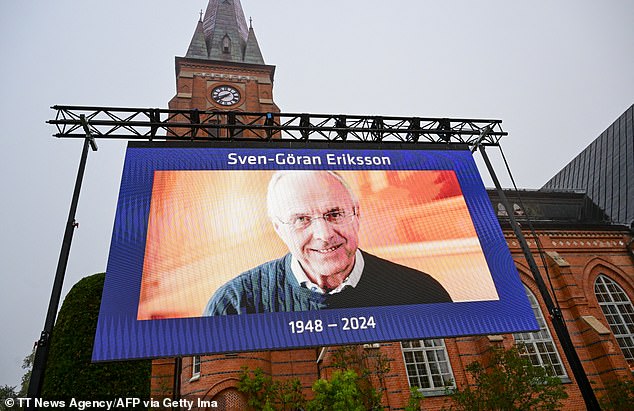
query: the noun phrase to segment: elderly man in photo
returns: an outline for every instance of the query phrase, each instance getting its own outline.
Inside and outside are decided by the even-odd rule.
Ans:
[[[437,281],[427,274],[371,255],[357,248],[360,213],[358,199],[343,179],[335,172],[319,170],[315,171],[279,171],[274,174],[268,186],[267,199],[268,212],[275,231],[289,249],[289,253],[281,258],[263,264],[247,271],[220,287],[209,300],[204,312],[205,316],[275,312],[304,311],[326,309],[451,302],[449,294]]]

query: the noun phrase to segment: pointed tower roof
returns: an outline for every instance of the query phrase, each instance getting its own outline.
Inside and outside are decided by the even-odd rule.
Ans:
[[[199,21],[189,47],[186,57],[220,61],[227,61],[239,63],[265,64],[252,28],[248,28],[240,0],[210,0],[203,19]]]
[[[244,56],[244,62],[249,63],[259,64],[263,64],[264,62],[254,31],[251,25],[250,25],[248,34]]]
[[[208,57],[207,47],[204,34],[202,16],[198,23],[186,54],[186,58],[196,58],[207,59]]]

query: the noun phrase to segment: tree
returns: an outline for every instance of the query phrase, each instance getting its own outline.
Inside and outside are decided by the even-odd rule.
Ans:
[[[16,392],[16,387],[14,386],[5,385],[0,387],[0,411],[18,410],[19,408],[17,402],[10,406],[8,399],[14,399],[20,396],[18,392]]]
[[[27,397],[28,387],[31,375],[35,352],[34,348],[31,353],[24,358],[23,362],[22,369],[26,370],[24,375],[22,376],[20,390],[16,391],[17,387],[8,385],[0,386],[0,411],[21,409],[17,402],[12,406],[8,406],[6,400],[8,399],[23,398]]]
[[[356,382],[362,396],[365,407],[368,410],[382,409],[382,400],[385,384],[385,377],[390,370],[389,358],[384,354],[378,350],[368,350],[358,345],[339,346],[333,353],[333,367],[341,371],[347,371],[352,370],[357,374],[358,378]]]
[[[244,393],[247,397],[247,404],[255,410],[272,410],[273,394],[273,382],[270,376],[264,374],[264,373],[259,367],[250,374],[246,366],[242,370],[237,387],[238,391]]]
[[[363,395],[358,385],[359,377],[355,372],[351,370],[345,371],[335,371],[330,380],[324,379],[319,379],[314,383],[312,388],[315,393],[315,398],[308,403],[308,411],[363,411],[367,410],[364,401]]]
[[[408,405],[403,409],[406,411],[417,411],[421,410],[422,402],[425,398],[425,397],[419,389],[418,387],[410,387],[410,396],[408,401]]]
[[[519,355],[522,348],[515,347],[508,350],[494,348],[491,352],[488,367],[483,366],[480,362],[476,361],[469,364],[466,368],[467,372],[474,378],[476,385],[450,391],[451,397],[456,409],[468,411],[485,410],[557,410],[561,405],[561,401],[568,397],[558,377],[552,375],[551,371],[543,367],[533,366],[528,359]]]
[[[238,390],[246,395],[249,407],[258,410],[286,410],[307,409],[312,411],[333,410],[376,410],[383,409],[382,399],[385,376],[390,370],[388,357],[377,350],[367,350],[359,346],[343,346],[337,348],[333,353],[333,366],[336,370],[329,379],[321,379],[315,382],[312,387],[315,397],[308,402],[303,394],[300,381],[296,379],[281,381],[274,381],[260,369],[250,372],[247,368],[243,368],[238,385]]]
[[[25,370],[25,374],[22,377],[21,381],[21,385],[19,393],[18,393],[20,397],[27,397],[28,389],[32,372],[35,354],[35,346],[31,353],[24,358],[23,363],[21,368]]]
[[[600,400],[601,409],[608,411],[609,410],[619,411],[634,410],[634,382],[631,380],[616,380],[606,385],[606,389],[604,394]]]
[[[274,381],[259,368],[250,373],[246,367],[244,367],[240,376],[238,386],[238,390],[247,396],[247,402],[249,406],[256,410],[263,410],[267,411],[276,410],[290,410],[303,409],[306,403],[306,400],[301,389],[301,384],[298,379],[294,379],[283,381]]]
[[[119,397],[129,397],[148,398],[150,394],[151,360],[91,363],[92,352],[105,274],[96,274],[84,278],[74,285],[66,297],[60,311],[53,330],[49,355],[41,397],[48,399],[91,398],[95,399]]]

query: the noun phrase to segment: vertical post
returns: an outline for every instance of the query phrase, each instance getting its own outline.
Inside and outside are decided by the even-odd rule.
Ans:
[[[175,404],[180,401],[181,395],[180,390],[181,392],[181,386],[182,364],[182,357],[179,356],[175,358],[174,367],[174,377],[172,395],[172,400],[173,400],[172,404]],[[173,405],[172,409],[180,409],[180,407]]]
[[[71,204],[58,262],[44,327],[36,346],[31,377],[29,382],[28,393],[28,398],[39,398],[41,394],[47,360],[50,348],[50,344],[53,328],[55,322],[60,299],[74,231],[77,226],[75,218],[82,183],[86,164],[89,145],[93,151],[97,151],[97,147],[93,137],[91,136],[84,114],[80,118],[86,134],[84,141]],[[35,409],[32,400],[26,409]]]
[[[536,282],[537,286],[551,317],[554,328],[582,395],[586,406],[588,410],[601,410],[591,385],[575,349],[561,311],[555,304],[542,277],[524,236],[513,214],[512,209],[505,194],[502,189],[498,179],[487,155],[484,146],[480,146],[480,151],[499,195],[501,201],[508,213],[511,226],[519,243]]]
[[[270,140],[273,136],[273,126],[275,126],[273,113],[266,113],[265,121],[266,131],[266,136],[267,140]]]

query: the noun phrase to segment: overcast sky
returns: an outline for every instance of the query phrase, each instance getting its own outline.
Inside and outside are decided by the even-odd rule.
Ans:
[[[501,144],[519,188],[539,188],[634,103],[634,3],[630,0],[596,1],[581,0],[516,2],[506,1],[321,0],[241,0],[246,17],[251,18],[266,63],[276,66],[274,98],[283,112],[294,112],[501,119],[509,135]],[[82,145],[81,141],[52,138],[55,128],[44,123],[56,114],[49,107],[55,104],[165,108],[175,93],[174,56],[184,56],[205,0],[58,0],[54,1],[2,0],[0,6],[1,91],[0,172],[2,180],[0,244],[0,384],[17,385],[23,372],[19,367],[43,328]],[[75,232],[63,294],[83,276],[105,271],[125,147],[123,142],[99,140],[99,151],[90,153],[77,215],[80,226]],[[496,150],[489,150],[505,187],[510,185]],[[487,187],[491,185],[478,154],[475,154]]]

